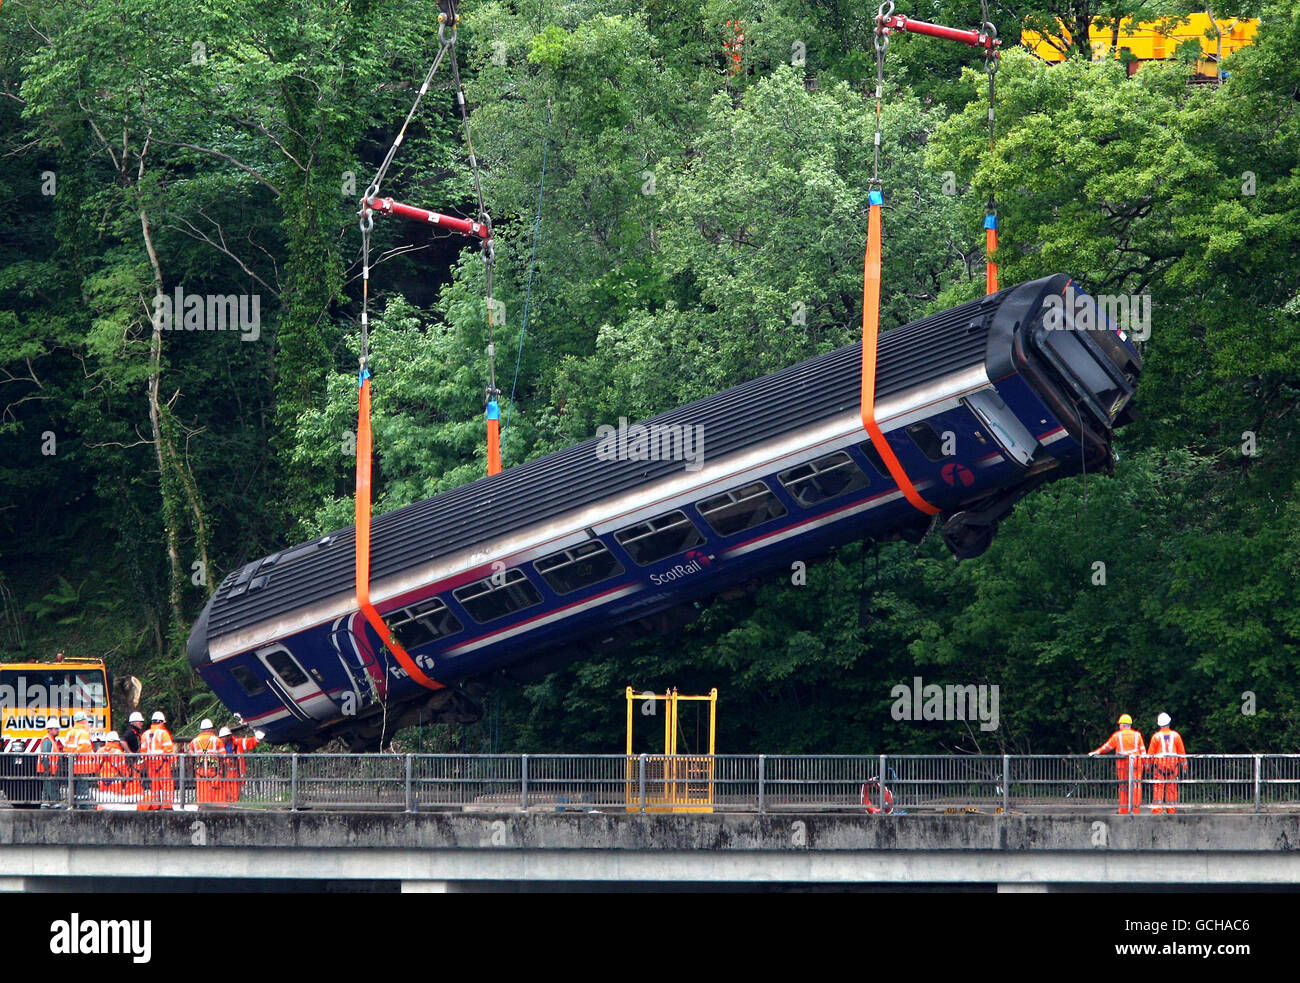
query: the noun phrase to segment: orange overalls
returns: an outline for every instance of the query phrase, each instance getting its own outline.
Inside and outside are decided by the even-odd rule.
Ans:
[[[123,758],[123,763],[125,779],[122,790],[124,795],[138,803],[144,798],[144,787],[142,779],[143,767],[143,759],[138,753],[134,754],[125,751]]]
[[[80,724],[75,724],[64,739],[65,752],[75,755],[73,759],[74,789],[74,808],[93,808],[90,790],[91,779],[98,776],[99,764],[92,737],[88,728]]]
[[[222,763],[218,756],[224,756],[225,750],[220,741],[212,731],[205,730],[200,732],[189,744],[189,753],[192,757],[196,782],[196,801],[201,804],[223,801],[223,791],[221,777]]]
[[[1119,783],[1118,794],[1119,814],[1129,814],[1131,801],[1132,812],[1136,814],[1140,811],[1141,791],[1142,757],[1145,751],[1142,734],[1134,728],[1122,728],[1112,734],[1108,740],[1093,753],[1102,754],[1112,751],[1117,755],[1116,772]]]
[[[238,738],[232,736],[223,745],[224,755],[222,759],[224,777],[223,800],[229,802],[238,802],[241,796],[242,784],[247,772],[247,765],[243,756],[259,743],[255,736]]]
[[[1168,813],[1175,813],[1178,800],[1178,772],[1187,770],[1184,745],[1180,734],[1166,726],[1153,735],[1148,751],[1155,775],[1152,798],[1152,813],[1163,812],[1162,804],[1168,803]]]
[[[140,750],[144,757],[144,772],[147,786],[141,808],[148,809],[159,809],[173,804],[174,794],[174,785],[171,756],[176,749],[171,735],[163,723],[155,723],[142,734],[140,740]]]
[[[125,754],[119,742],[107,742],[99,753],[99,788],[104,792],[119,795],[124,791],[124,779],[128,772],[128,766]]]

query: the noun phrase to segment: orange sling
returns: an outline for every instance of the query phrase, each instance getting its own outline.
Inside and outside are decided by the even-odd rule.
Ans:
[[[425,674],[395,638],[370,600],[370,537],[372,436],[370,422],[370,372],[366,369],[361,370],[357,440],[357,468],[355,514],[356,542],[355,566],[356,572],[356,594],[360,611],[377,634],[381,642],[392,651],[398,662],[411,678],[424,687],[435,690],[446,687]]]
[[[938,514],[941,510],[924,499],[913,485],[888,443],[875,417],[875,398],[882,259],[882,227],[881,213],[883,198],[880,191],[872,190],[869,195],[868,238],[865,257],[864,280],[861,404],[861,416],[872,443],[877,450],[894,480],[907,499],[915,508],[928,515]]]

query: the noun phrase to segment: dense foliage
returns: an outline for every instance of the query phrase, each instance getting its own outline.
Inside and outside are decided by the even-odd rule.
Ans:
[[[1223,85],[1190,85],[1185,58],[1127,75],[1119,61],[1041,63],[1009,44],[999,75],[998,144],[989,153],[981,59],[961,49],[907,37],[890,46],[884,111],[886,327],[981,292],[983,201],[999,198],[1004,284],[1063,270],[1099,292],[1150,295],[1154,313],[1137,423],[1122,433],[1116,474],[1058,483],[1024,501],[985,557],[957,564],[937,543],[846,546],[795,586],[785,576],[709,606],[688,629],[491,694],[485,721],[454,732],[425,728],[419,746],[611,752],[621,747],[623,687],[720,692],[721,751],[1077,751],[1097,744],[1122,710],[1146,724],[1167,709],[1194,751],[1295,751],[1300,728],[1300,7],[1272,2],[1256,44],[1232,59]],[[395,134],[438,42],[430,3],[411,0],[6,0],[0,21],[0,337],[0,654],[95,654],[144,679],[148,701],[184,720],[215,708],[182,656],[189,622],[233,566],[350,520],[360,263],[355,204]],[[875,116],[871,9],[847,0],[465,0],[458,50],[472,106],[472,132],[499,235],[495,290],[507,313],[496,334],[508,466],[590,436],[599,424],[650,414],[854,340],[860,314],[861,258]],[[482,261],[463,243],[380,220],[375,248],[377,509],[387,510],[479,476],[487,325]],[[440,73],[384,190],[412,203],[471,215],[474,199],[448,75]],[[890,688],[912,680],[1000,686],[1000,728],[894,721]],[[176,292],[258,296],[258,331],[184,332],[156,328],[157,299]],[[1029,26],[1147,12],[1149,3],[992,3],[1004,39]],[[901,13],[973,26],[979,5],[943,0]],[[738,19],[746,36],[739,72],[723,52]],[[532,235],[545,163],[539,237]]]

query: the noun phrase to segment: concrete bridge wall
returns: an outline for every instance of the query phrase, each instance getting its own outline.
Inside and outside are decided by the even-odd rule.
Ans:
[[[114,882],[261,884],[336,884],[410,890],[617,885],[742,887],[768,883],[791,885],[983,885],[1004,890],[1046,890],[1058,887],[1300,885],[1300,815],[1053,816],[1035,815],[662,815],[606,814],[92,813],[11,811],[0,813],[0,890],[106,889]]]

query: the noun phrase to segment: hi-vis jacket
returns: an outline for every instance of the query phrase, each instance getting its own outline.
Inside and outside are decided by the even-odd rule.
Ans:
[[[1180,734],[1167,727],[1156,732],[1152,737],[1148,751],[1148,756],[1154,759],[1153,764],[1158,771],[1171,772],[1187,768],[1185,748]]]
[[[1107,741],[1093,753],[1102,754],[1112,751],[1117,755],[1116,766],[1118,775],[1124,778],[1130,763],[1135,773],[1140,773],[1145,749],[1142,734],[1134,728],[1116,730]]]
[[[225,754],[225,749],[221,741],[210,731],[202,731],[189,743],[189,753],[196,756],[195,761],[195,774],[201,777],[216,777],[220,772],[220,761],[217,756]]]
[[[163,724],[155,723],[147,730],[142,733],[140,740],[140,753],[149,755],[170,754],[176,750],[172,736]]]
[[[222,758],[226,778],[244,778],[247,772],[247,765],[243,756],[257,746],[259,742],[255,736],[246,737],[229,737],[223,744],[224,757]]]
[[[46,736],[41,742],[39,748],[39,756],[37,760],[37,773],[56,775],[60,772],[60,763],[62,759],[58,756],[64,751],[63,742],[57,736],[53,738]]]
[[[75,724],[64,740],[65,748],[68,753],[75,754],[73,769],[75,774],[80,775],[98,774],[98,764],[91,734],[88,728],[80,724]]]
[[[1097,749],[1095,753],[1102,754],[1112,751],[1119,755],[1130,756],[1141,756],[1144,750],[1143,739],[1141,732],[1131,728],[1127,730],[1116,730],[1107,741]]]
[[[106,790],[119,791],[124,779],[130,772],[130,767],[120,742],[108,742],[99,751],[99,771],[101,787]]]

